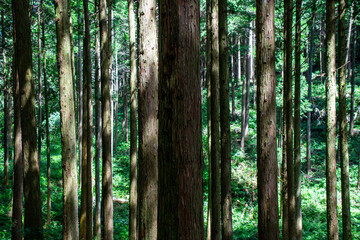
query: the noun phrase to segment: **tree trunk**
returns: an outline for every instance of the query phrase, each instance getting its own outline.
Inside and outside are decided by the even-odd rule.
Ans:
[[[139,84],[138,94],[139,100],[139,117],[138,121],[139,127],[139,148],[138,173],[138,239],[156,239],[157,235],[158,191],[158,119],[156,114],[158,111],[158,47],[156,17],[156,0],[147,1],[140,0],[138,4],[138,35],[139,39],[138,45],[139,51],[138,62],[139,72],[138,70]]]
[[[82,147],[83,141],[83,86],[82,67],[82,63],[81,65],[82,59],[81,38],[81,34],[78,38],[78,64],[77,68],[78,72],[78,134],[79,148],[78,152],[79,156],[79,183],[81,186],[82,182],[82,169],[83,169],[82,165],[83,145]],[[81,19],[80,12],[78,14],[78,21],[79,25],[81,23]],[[82,231],[82,227],[80,226],[80,237],[81,239]],[[80,224],[81,226],[81,221],[80,219]]]
[[[113,132],[114,136],[113,141],[114,142],[113,147],[113,151],[115,155],[117,151],[118,137],[118,126],[119,118],[118,120],[119,106],[119,99],[121,94],[119,90],[122,83],[121,84],[121,79],[119,79],[118,68],[118,52],[116,48],[115,53],[115,71],[114,88],[113,95],[115,96],[113,102],[114,100],[114,121],[111,121],[115,124]]]
[[[111,142],[111,124],[110,113],[111,109],[110,104],[111,104],[110,87],[110,77],[109,72],[111,60],[110,52],[111,48],[111,43],[109,36],[110,24],[107,23],[108,19],[108,0],[100,0],[100,4],[99,8],[100,12],[100,43],[101,53],[100,51],[101,59],[101,89],[102,123],[102,152],[103,156],[102,175],[102,200],[103,222],[104,229],[103,233],[103,237],[105,240],[109,240],[113,239],[113,206],[112,175]]]
[[[256,0],[256,33],[257,39],[256,43],[257,93],[257,158],[257,165],[258,173],[258,202],[259,206],[258,221],[258,236],[260,240],[267,239],[279,239],[278,205],[277,180],[278,173],[277,160],[276,135],[276,96],[275,59],[275,38],[274,15],[274,1],[272,0],[265,2],[261,0]]]
[[[76,134],[74,108],[74,96],[73,81],[74,81],[72,68],[71,37],[71,31],[70,0],[56,0],[55,3],[56,23],[57,33],[57,56],[60,90],[61,123],[62,155],[63,183],[64,190],[63,205],[64,210],[63,239],[78,239],[78,205],[76,153]]]
[[[46,124],[45,128],[46,132],[46,147],[47,169],[47,222],[47,229],[51,228],[50,227],[51,215],[51,170],[50,165],[51,167],[50,150],[50,143],[49,122],[49,117],[48,88],[46,66],[46,59],[45,38],[45,26],[44,19],[43,15],[41,16],[42,34],[41,38],[42,44],[43,66],[42,64],[44,75],[45,107],[45,112]],[[43,0],[41,0],[41,9],[43,9]]]
[[[95,192],[96,196],[95,207],[95,221],[94,238],[97,240],[101,239],[101,219],[100,196],[100,166],[101,144],[101,104],[100,97],[101,85],[99,79],[99,33],[98,29],[99,13],[98,14],[99,6],[99,1],[95,0],[95,15],[96,13],[95,22],[95,27],[96,31],[95,38],[95,139],[96,137],[95,144]]]
[[[248,71],[247,64],[248,66],[247,56],[244,56],[244,60],[243,64],[244,68],[245,76],[244,80],[242,82],[242,93],[241,100],[242,98],[241,111],[241,130],[240,147],[244,153],[244,147],[245,137],[244,133],[246,132],[244,130],[245,126],[245,122],[246,102],[247,99],[246,94],[246,88],[248,80]],[[248,40],[244,33],[244,45],[248,45]],[[239,67],[240,69],[241,67],[241,60],[240,55],[238,59]],[[239,40],[239,53],[240,51],[240,38]],[[241,74],[240,76],[239,75],[241,81]],[[247,30],[248,29],[244,30],[247,31]]]
[[[212,60],[211,69],[211,174],[211,189],[212,201],[210,206],[211,208],[211,240],[219,240],[221,235],[220,220],[220,213],[221,209],[220,205],[221,201],[220,191],[220,157],[219,120],[219,31],[218,4],[218,0],[211,0],[212,7],[211,10],[211,56]]]
[[[203,215],[202,162],[201,120],[200,77],[199,73],[200,67],[199,57],[200,53],[200,18],[199,14],[200,5],[198,0],[190,2],[161,0],[159,4],[160,8],[160,55],[159,64],[160,68],[159,75],[159,162],[159,227],[157,240],[190,239],[204,239]],[[186,62],[190,64],[182,64]]]
[[[124,135],[125,133],[125,141],[128,142],[128,104],[127,97],[128,99],[127,92],[127,78],[126,73],[124,73],[123,80],[123,90],[122,88],[123,96],[123,114],[122,131]]]
[[[137,115],[136,117],[137,101],[136,95],[137,87],[137,79],[136,56],[136,45],[135,32],[136,28],[135,21],[134,0],[128,0],[129,24],[130,51],[130,184],[129,215],[129,240],[137,240],[137,236],[136,231],[137,223],[136,219],[137,213]]]
[[[314,36],[315,18],[316,4],[316,0],[314,0],[313,3],[313,7],[312,9],[314,13],[312,17],[312,23],[310,29],[310,41],[309,58],[308,80],[307,78],[308,85],[308,100],[311,104],[312,102],[312,80],[313,62],[314,42]],[[309,179],[309,174],[311,170],[311,119],[312,111],[308,111],[307,114],[307,146],[306,150],[307,164],[307,176]]]
[[[302,240],[302,223],[301,200],[301,137],[301,126],[300,111],[301,97],[300,93],[301,85],[301,18],[302,4],[302,0],[296,0],[296,7],[295,44],[295,88],[294,111],[294,183],[295,205],[295,240]]]
[[[354,70],[356,65],[355,66],[356,48],[356,36],[357,38],[356,31],[356,23],[354,27],[353,42],[353,51],[351,55],[351,58],[349,66],[349,71],[351,87],[351,107],[350,111],[349,132],[352,137],[354,134],[353,127],[354,129],[354,104],[355,82],[355,74]],[[351,43],[350,45],[351,35],[351,26],[353,21],[353,17],[354,5],[352,5],[351,10],[351,16],[348,37],[348,50],[347,59],[350,54],[351,48],[350,49]]]
[[[23,199],[23,177],[24,173],[23,156],[22,144],[21,121],[21,103],[20,84],[20,80],[23,74],[20,63],[22,56],[20,56],[21,47],[21,43],[18,42],[18,37],[19,35],[16,23],[20,20],[17,20],[18,12],[17,14],[18,8],[16,5],[22,1],[18,1],[13,0],[12,5],[13,15],[15,23],[13,30],[14,44],[15,51],[14,55],[13,76],[14,77],[13,88],[14,98],[13,96],[14,106],[14,172],[13,176],[14,180],[13,185],[13,197],[12,220],[12,240],[22,240],[22,221]]]
[[[345,18],[346,10],[346,0],[340,0],[339,5],[338,42],[338,52],[339,56],[338,60],[339,69],[339,124],[339,137],[341,176],[341,188],[342,216],[343,236],[343,240],[351,240],[351,227],[350,204],[349,181],[349,156],[348,151],[347,128],[346,109],[347,111],[346,102],[346,75],[347,53],[346,38],[345,34],[346,28]]]
[[[292,95],[292,70],[293,72],[292,63],[292,29],[293,7],[293,0],[289,0],[284,2],[284,46],[285,44],[284,53],[284,93],[283,102],[285,129],[285,140],[284,144],[285,146],[285,150],[287,170],[287,177],[285,181],[287,181],[288,200],[287,205],[284,205],[284,211],[288,211],[288,227],[287,232],[285,231],[283,237],[285,239],[295,239],[295,232],[296,228],[295,217],[295,203],[294,180],[293,146],[293,119],[292,112],[293,108],[292,104],[293,100]]]
[[[220,85],[220,116],[221,138],[221,205],[222,239],[225,240],[233,240],[232,215],[231,181],[231,146],[230,123],[229,94],[229,78],[228,55],[227,21],[227,0],[219,0],[219,36],[220,40],[219,55],[219,59],[220,67],[219,65]]]
[[[25,212],[25,221],[24,228],[28,230],[25,239],[30,239],[34,238],[39,239],[43,239],[42,222],[41,200],[40,191],[40,175],[38,157],[35,112],[34,82],[32,68],[32,58],[31,35],[29,12],[30,8],[29,1],[25,0],[12,1],[13,7],[15,31],[14,37],[15,45],[15,58],[17,62],[15,64],[15,72],[20,81],[21,104],[21,126],[24,161],[24,178]]]
[[[234,66],[235,57],[234,59],[234,53],[231,54],[230,72],[229,77],[230,77],[231,85],[231,114],[233,122],[235,119],[235,80],[236,82],[234,75],[235,75],[234,72],[235,71]]]
[[[41,160],[41,156],[42,136],[42,92],[41,94],[42,88],[42,74],[41,69],[42,71],[41,60],[41,54],[42,50],[41,39],[41,19],[42,5],[41,7],[42,2],[43,1],[39,0],[40,4],[39,3],[37,11],[38,29],[38,97],[38,130],[37,134],[38,150],[38,161],[40,165]]]
[[[326,85],[326,111],[327,115],[326,122],[326,177],[327,219],[327,236],[329,240],[335,240],[339,239],[339,235],[337,211],[336,169],[336,149],[335,145],[336,135],[336,77],[335,54],[335,0],[327,0],[326,5],[326,51],[327,72]]]

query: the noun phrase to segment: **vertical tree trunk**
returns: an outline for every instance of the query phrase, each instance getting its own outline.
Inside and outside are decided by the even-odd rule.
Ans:
[[[128,0],[129,25],[130,51],[130,185],[129,216],[129,240],[137,240],[137,236],[136,231],[137,223],[136,219],[137,213],[137,115],[136,117],[137,101],[136,95],[137,87],[137,79],[136,56],[136,45],[135,32],[136,28],[135,21],[135,17],[134,0]]]
[[[44,74],[45,107],[45,112],[46,124],[45,128],[46,132],[46,146],[47,168],[47,222],[47,229],[51,228],[50,227],[51,215],[51,171],[50,164],[51,166],[50,151],[50,142],[49,123],[49,119],[48,86],[47,80],[46,63],[46,59],[45,38],[45,26],[44,19],[43,15],[41,16],[42,34],[41,38],[42,44],[42,50],[43,64],[42,66]],[[41,0],[41,9],[43,9],[43,0]]]
[[[339,56],[338,61],[339,61],[338,66],[340,67],[339,72],[339,127],[339,137],[341,176],[341,188],[342,216],[343,236],[343,240],[351,240],[351,227],[350,204],[349,181],[349,156],[348,151],[347,128],[346,109],[347,111],[346,102],[346,73],[347,55],[346,38],[345,34],[346,28],[345,17],[347,0],[339,0],[339,10],[338,39],[338,52]]]
[[[14,76],[13,88],[14,98],[13,96],[14,106],[14,171],[13,176],[14,180],[13,185],[13,197],[12,220],[12,240],[22,240],[22,221],[23,199],[23,177],[24,173],[23,156],[22,144],[21,121],[21,103],[20,84],[20,80],[23,74],[20,63],[21,58],[20,53],[21,49],[18,49],[21,45],[18,38],[19,34],[17,29],[16,21],[13,30],[14,46],[15,51],[14,53],[13,78]],[[16,5],[20,3],[20,1],[12,1],[13,20],[17,21],[18,15],[18,8]]]
[[[118,120],[119,105],[118,101],[119,103],[120,94],[121,94],[119,90],[122,83],[120,78],[119,80],[118,69],[118,52],[116,48],[115,53],[115,70],[114,89],[113,94],[115,99],[113,100],[114,102],[114,120],[115,124],[113,133],[114,135],[113,142],[114,140],[113,149],[114,154],[116,154],[117,147],[118,141],[118,126],[119,118]]]
[[[236,82],[234,75],[235,75],[234,63],[235,59],[234,57],[234,53],[231,53],[230,73],[229,75],[231,83],[231,114],[233,122],[235,119],[235,80]]]
[[[100,26],[101,70],[101,88],[102,122],[102,144],[103,148],[102,151],[103,155],[102,176],[102,202],[103,222],[104,230],[103,237],[105,240],[109,240],[113,239],[113,206],[112,175],[111,142],[111,124],[110,113],[111,109],[110,104],[111,104],[110,89],[110,79],[109,72],[111,60],[110,52],[111,44],[109,37],[109,33],[110,25],[107,23],[108,19],[108,0],[100,0],[99,11],[100,9]]]
[[[77,68],[78,72],[78,138],[79,144],[78,148],[79,158],[79,183],[81,186],[82,182],[82,169],[83,169],[82,165],[83,145],[82,147],[83,141],[83,90],[82,63],[82,57],[81,40],[81,36],[79,36],[78,39],[78,64]],[[78,21],[80,24],[81,20],[80,12],[79,10],[78,17]],[[82,227],[80,226],[80,238],[82,234]],[[81,225],[81,219],[80,221],[80,225]]]
[[[231,146],[230,123],[229,94],[229,78],[228,55],[227,19],[227,0],[219,0],[219,36],[220,40],[219,51],[219,59],[220,67],[219,65],[220,85],[220,116],[221,138],[221,204],[222,240],[233,240],[232,215],[231,181]]]
[[[307,78],[308,85],[308,100],[311,104],[312,102],[312,81],[313,61],[314,41],[314,36],[315,16],[316,4],[316,0],[314,0],[312,9],[314,13],[312,17],[312,23],[310,29],[310,44],[309,55],[309,59],[308,80]],[[307,146],[306,150],[307,164],[307,176],[309,179],[309,174],[311,170],[311,115],[312,111],[308,111],[307,114]]]
[[[72,65],[71,29],[70,2],[69,0],[56,0],[55,4],[57,39],[57,57],[59,78],[60,90],[61,123],[62,155],[63,183],[64,190],[63,203],[63,213],[64,217],[63,230],[63,239],[78,239],[78,205],[76,153],[76,133],[74,109],[74,92],[73,85],[74,79]]]
[[[294,111],[294,182],[295,204],[295,240],[302,240],[302,223],[301,200],[301,142],[301,132],[300,105],[301,97],[300,93],[301,85],[301,22],[302,0],[296,0],[296,7],[295,44],[295,88]]]
[[[246,88],[248,80],[248,71],[247,64],[248,66],[247,56],[244,56],[244,60],[243,64],[244,68],[245,76],[244,80],[242,82],[242,93],[241,100],[242,98],[241,111],[241,130],[240,147],[244,153],[245,133],[245,129],[244,131],[245,126],[245,122],[246,102],[247,99],[246,94],[247,89]],[[248,38],[246,38],[246,32],[244,35],[244,45],[248,45]],[[241,68],[240,63],[241,65],[241,60],[240,55],[238,59],[239,67],[240,68]],[[240,51],[240,39],[239,41],[239,53]],[[245,29],[245,32],[249,31],[247,30],[249,29]],[[241,74],[240,76],[239,75],[241,81]]]
[[[41,15],[43,10],[42,9],[42,2],[43,1],[39,0],[38,9],[37,8],[38,32],[38,97],[38,133],[37,137],[38,147],[38,161],[40,165],[41,160],[41,156],[42,136],[42,92],[41,94],[42,88],[42,74],[41,69],[42,71],[41,60],[41,54],[42,50],[41,39]]]
[[[253,53],[254,45],[253,41],[254,37],[253,30],[254,22],[250,22],[249,37],[249,43],[248,62],[248,66],[249,75],[246,88],[246,99],[245,118],[244,136],[244,140],[248,137],[249,119],[250,98],[250,83],[252,79],[253,81],[254,75]],[[253,95],[254,104],[255,106],[255,96],[256,94]],[[254,83],[253,90],[255,90],[255,85]]]
[[[351,87],[351,105],[350,112],[349,131],[350,135],[353,136],[354,134],[353,127],[354,129],[354,104],[355,82],[355,70],[356,44],[356,37],[357,39],[356,30],[356,24],[354,25],[353,44],[353,51],[351,55],[351,58],[349,66],[349,71]],[[348,50],[347,48],[348,53],[347,56],[349,56],[351,51],[350,46],[351,46],[350,42],[351,36],[351,28],[349,25],[349,30],[348,37],[349,35],[348,42]],[[353,13],[354,4],[353,6],[352,4],[351,10],[351,14],[350,25],[352,25]]]
[[[201,119],[200,78],[199,72],[200,68],[199,58],[200,54],[200,18],[199,13],[200,3],[196,0],[191,2],[183,1],[177,1],[161,0],[159,4],[160,8],[160,42],[159,103],[159,227],[157,240],[192,239],[204,239],[203,214],[202,167]]]
[[[138,7],[138,20],[139,54],[138,59],[139,69],[138,73],[139,79],[139,87],[138,91],[139,103],[139,117],[138,121],[139,127],[139,148],[138,171],[138,239],[156,239],[157,235],[158,191],[158,120],[157,116],[158,106],[158,47],[156,17],[156,1],[152,0],[148,1],[140,0]]]
[[[125,133],[125,139],[127,143],[128,141],[128,104],[127,97],[128,99],[127,92],[127,78],[126,73],[124,73],[123,80],[123,90],[122,88],[123,96],[123,114],[122,131],[124,135]]]
[[[265,1],[256,0],[256,30],[257,42],[256,40],[257,96],[257,162],[258,176],[258,202],[259,206],[258,221],[258,236],[260,240],[271,239],[275,240],[279,238],[278,206],[277,181],[278,172],[277,161],[276,134],[276,96],[275,57],[275,37],[274,14],[274,0]]]
[[[326,122],[326,177],[327,221],[327,236],[329,240],[335,240],[339,239],[338,221],[337,212],[336,168],[336,150],[335,146],[336,134],[336,103],[335,105],[336,97],[336,77],[335,54],[335,0],[327,0],[326,5],[326,60],[327,64],[326,93],[326,111],[327,115]]]
[[[95,27],[96,31],[95,38],[95,140],[95,192],[96,196],[95,205],[95,221],[94,238],[97,240],[101,240],[101,219],[100,196],[100,165],[101,143],[101,110],[100,91],[101,85],[99,79],[99,33],[98,29],[99,23],[98,25],[99,17],[99,1],[95,0],[95,15],[96,13],[95,22]]]
[[[43,239],[42,222],[41,200],[40,191],[40,176],[37,147],[36,132],[35,107],[34,82],[32,68],[32,58],[31,35],[29,12],[30,8],[28,0],[18,0],[12,2],[13,6],[15,31],[15,57],[16,61],[15,66],[18,76],[20,84],[21,102],[21,118],[22,148],[24,156],[24,184],[25,206],[25,221],[24,228],[28,230],[25,239],[29,239],[34,238],[39,239]]]
[[[211,0],[212,7],[211,10],[211,56],[212,60],[211,69],[211,191],[212,199],[210,207],[211,207],[211,239],[215,240],[219,240],[221,235],[220,220],[220,211],[221,209],[220,204],[221,200],[220,191],[220,156],[219,121],[219,35],[218,0]]]

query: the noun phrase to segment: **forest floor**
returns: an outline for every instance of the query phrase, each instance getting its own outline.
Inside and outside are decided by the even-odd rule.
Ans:
[[[231,128],[233,141],[232,152],[232,173],[233,219],[234,239],[257,239],[257,217],[258,207],[257,203],[256,168],[256,127],[254,119],[250,119],[249,136],[246,142],[245,153],[240,150],[238,144],[240,124],[239,120],[232,122]],[[306,170],[305,150],[306,144],[302,142],[302,190],[301,188],[303,223],[303,236],[304,240],[326,239],[326,202],[325,159],[324,128],[313,126],[312,152],[312,171],[308,179],[305,174]],[[48,230],[44,230],[46,239],[62,239],[62,181],[60,136],[54,136],[51,140],[51,174],[52,194],[51,223]],[[350,186],[352,233],[353,239],[360,239],[360,191],[357,187],[358,165],[360,149],[360,136],[349,138],[350,166]],[[129,186],[129,144],[121,140],[118,147],[113,164],[114,198],[127,199]],[[7,189],[1,183],[0,188],[0,239],[11,239],[11,202],[12,193],[11,188]],[[128,204],[114,203],[114,239],[128,239]],[[41,189],[43,201],[42,209],[45,223],[46,213],[46,151],[43,143],[41,166]],[[206,127],[204,130],[203,138],[204,148],[204,219],[206,225],[208,179]],[[337,168],[338,210],[340,235],[342,233],[340,179],[340,167],[338,162]],[[3,173],[3,152],[0,148],[0,172]],[[278,148],[278,154],[279,166],[281,159],[281,148]],[[11,161],[9,170],[11,179],[13,170]],[[256,114],[251,113],[249,118],[255,118]]]

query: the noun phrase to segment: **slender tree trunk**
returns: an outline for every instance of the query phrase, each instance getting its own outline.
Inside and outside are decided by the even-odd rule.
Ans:
[[[339,9],[338,40],[338,51],[339,57],[338,59],[340,68],[339,71],[339,127],[340,125],[339,132],[340,158],[341,174],[341,186],[342,218],[343,236],[343,240],[351,240],[351,227],[350,204],[349,179],[349,156],[348,151],[347,128],[346,109],[347,111],[346,102],[346,69],[347,59],[346,38],[345,34],[346,28],[345,17],[347,0],[340,0],[339,5]]]
[[[356,23],[354,27],[353,42],[353,51],[351,55],[351,58],[349,66],[349,72],[351,87],[351,106],[350,111],[349,132],[352,137],[354,134],[353,127],[354,129],[354,103],[355,83],[354,84],[355,76],[354,71],[356,64],[355,66],[356,48]],[[349,59],[351,48],[351,43],[350,45],[351,37],[351,32],[353,20],[354,2],[351,8],[351,16],[349,26],[348,40],[347,51],[347,60]]]
[[[258,202],[259,206],[258,221],[258,236],[260,240],[267,239],[279,240],[278,200],[277,187],[278,168],[277,163],[276,132],[276,96],[275,59],[275,37],[274,14],[274,1],[270,0],[265,2],[261,0],[256,0],[256,30],[257,42],[256,40],[257,96],[257,162],[258,176]]]
[[[138,171],[138,239],[156,239],[158,226],[157,222],[158,204],[158,141],[158,119],[155,113],[158,111],[158,47],[156,17],[156,1],[152,0],[150,1],[140,0],[138,7],[138,22],[139,28],[138,32],[139,42],[138,70],[139,78],[139,87],[138,91],[139,103],[139,117],[138,121],[139,127],[139,148]]]
[[[302,4],[302,0],[296,0],[296,7],[295,44],[295,88],[294,111],[294,181],[295,203],[295,239],[298,240],[302,240],[302,223],[301,200],[301,142],[301,132],[300,105],[301,97],[300,93],[301,85],[301,18]]]
[[[245,77],[243,81],[242,82],[242,94],[241,98],[242,98],[241,117],[241,130],[240,147],[244,153],[245,134],[244,136],[245,131],[244,130],[245,126],[245,122],[246,102],[247,99],[246,94],[246,88],[248,80],[248,71],[247,64],[248,66],[247,56],[244,56],[244,65],[243,63],[245,73]],[[248,45],[248,40],[244,33],[244,45]],[[241,63],[241,59],[240,57],[238,58],[239,68],[241,68],[240,63]],[[240,47],[240,38],[239,40],[239,49]],[[248,29],[244,30],[247,31],[247,30]],[[241,80],[241,75],[240,78]]]
[[[219,59],[220,67],[219,65],[220,85],[220,116],[221,138],[221,204],[222,240],[233,240],[232,215],[231,181],[231,146],[230,123],[229,94],[229,78],[228,55],[227,19],[227,0],[219,0],[219,36],[220,40],[219,55]]]
[[[135,21],[135,17],[134,0],[128,0],[129,24],[130,51],[130,185],[129,216],[129,240],[137,240],[136,228],[137,226],[136,215],[137,217],[137,115],[136,117],[137,101],[136,95],[137,87],[137,79],[136,56],[136,45],[135,32],[136,28]]]
[[[110,77],[109,72],[111,60],[110,52],[111,48],[111,43],[109,36],[110,25],[107,23],[108,19],[108,0],[100,0],[100,4],[99,8],[100,12],[100,27],[101,71],[101,88],[102,122],[102,151],[103,155],[102,176],[102,200],[103,222],[104,229],[103,233],[103,237],[105,240],[109,240],[113,239],[113,206],[112,175],[111,143],[111,124],[110,113],[111,109],[110,104],[111,104],[110,89]]]
[[[221,203],[220,188],[220,156],[219,119],[219,20],[218,15],[219,9],[218,4],[218,0],[211,0],[212,7],[211,10],[211,56],[212,60],[211,69],[211,189],[212,201],[210,206],[211,208],[211,240],[219,240],[221,235],[220,220],[220,212],[221,208],[220,201]]]
[[[231,71],[229,75],[230,76],[231,86],[231,113],[232,119],[234,122],[235,118],[235,80],[236,82],[234,75],[234,63],[235,59],[234,57],[234,53],[232,53],[231,56],[231,61],[230,66],[231,64],[230,71]]]
[[[122,131],[124,135],[125,133],[125,139],[127,143],[128,141],[128,105],[127,97],[128,99],[127,90],[127,78],[126,73],[124,73],[123,80],[123,90],[122,88],[123,96],[123,114]]]
[[[118,120],[119,106],[119,102],[120,94],[121,94],[119,90],[121,85],[122,84],[118,74],[118,52],[116,48],[115,53],[115,73],[114,86],[114,90],[113,95],[115,96],[114,103],[114,120],[115,124],[113,133],[114,135],[114,142],[113,151],[115,155],[116,153],[118,141],[118,126],[119,118]]]
[[[42,9],[42,2],[43,1],[39,0],[38,9],[37,8],[38,20],[38,70],[38,119],[38,133],[37,137],[38,147],[38,161],[40,165],[41,160],[41,156],[42,136],[42,92],[41,94],[42,88],[42,77],[41,54],[42,50],[41,39],[41,15],[43,10]]]
[[[35,107],[34,82],[32,68],[32,58],[31,35],[29,12],[30,8],[28,0],[18,0],[12,2],[13,6],[15,31],[14,40],[15,38],[15,58],[17,62],[15,64],[15,72],[18,76],[20,84],[21,102],[21,121],[22,147],[24,158],[24,184],[25,206],[25,222],[24,226],[29,232],[25,235],[25,239],[43,239],[41,201],[40,190],[40,176],[37,147],[36,132]]]
[[[315,17],[315,13],[312,17],[312,23],[310,29],[310,44],[309,55],[309,59],[308,80],[307,78],[308,85],[308,100],[311,104],[312,102],[312,80],[313,62],[314,42],[314,35]],[[311,170],[311,119],[312,111],[308,111],[307,114],[307,146],[306,150],[307,164],[307,176],[309,179],[309,174]],[[314,0],[312,9],[314,13],[316,9],[316,0]]]
[[[21,57],[18,49],[20,44],[18,38],[19,34],[17,28],[16,21],[13,29],[14,47],[15,51],[14,55],[13,76],[14,77],[13,88],[14,98],[13,96],[14,106],[14,171],[13,176],[14,180],[13,185],[13,197],[12,220],[12,240],[22,240],[22,221],[23,199],[23,177],[24,173],[23,156],[22,144],[21,121],[21,104],[20,83],[20,79],[23,73],[21,67],[20,63]],[[15,22],[18,16],[17,9],[16,5],[21,2],[13,0],[12,3],[13,18]]]
[[[329,240],[335,240],[339,239],[339,235],[337,211],[336,169],[336,150],[335,146],[336,134],[336,103],[335,105],[336,97],[336,77],[335,54],[335,0],[327,0],[326,5],[326,56],[327,68],[326,91],[326,111],[327,115],[326,122],[326,177],[327,219],[327,236]]]
[[[202,167],[201,114],[201,92],[199,69],[200,71],[200,15],[200,2],[196,0],[191,2],[187,1],[175,1],[161,0],[159,4],[160,8],[159,21],[160,31],[159,88],[159,199],[159,227],[157,239],[161,240],[190,239],[204,239],[203,212]],[[186,62],[190,64],[182,64]]]
[[[79,36],[78,39],[78,64],[77,68],[78,72],[78,128],[79,154],[79,183],[81,186],[82,182],[82,172],[83,168],[82,164],[83,160],[82,161],[83,151],[83,99],[83,80],[82,73],[83,75],[82,68],[82,51],[81,40],[81,36]],[[83,230],[82,229],[81,218],[80,220],[80,238],[81,238]],[[78,17],[78,21],[80,24],[81,20],[80,12],[79,10]]]
[[[42,44],[42,50],[43,64],[42,66],[44,74],[45,107],[45,112],[46,124],[45,128],[46,132],[46,146],[47,168],[47,222],[47,229],[51,228],[50,227],[51,215],[51,170],[50,165],[51,167],[50,150],[50,142],[49,123],[49,119],[48,86],[47,80],[46,63],[46,58],[45,37],[45,25],[44,20],[43,13],[42,11],[41,21],[42,29],[42,34],[41,38]],[[43,9],[43,0],[41,0],[41,9]]]
[[[249,37],[249,43],[248,62],[248,66],[249,75],[246,88],[246,99],[245,118],[244,137],[245,141],[248,136],[249,120],[250,100],[250,83],[251,81],[254,77],[254,71],[253,56],[252,52],[254,48],[253,39],[253,30],[254,22],[250,22]],[[254,95],[254,106],[255,104],[255,93]],[[255,85],[254,83],[253,89],[255,90]]]
[[[64,190],[63,203],[64,212],[63,235],[63,239],[78,239],[78,205],[76,153],[76,133],[74,109],[75,98],[73,86],[74,78],[72,66],[71,39],[71,31],[70,0],[56,0],[55,3],[56,23],[57,33],[57,56],[60,90],[61,123],[62,155],[63,183]]]
[[[95,22],[95,27],[96,31],[95,38],[95,139],[96,137],[95,144],[95,192],[96,196],[95,207],[95,221],[94,238],[97,240],[101,240],[101,219],[100,196],[100,165],[101,143],[101,108],[100,93],[101,85],[99,79],[99,33],[98,29],[99,11],[99,1],[95,0],[95,15],[96,13]]]

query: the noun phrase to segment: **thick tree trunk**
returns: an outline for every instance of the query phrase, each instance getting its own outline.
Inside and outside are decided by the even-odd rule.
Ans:
[[[218,0],[211,0],[211,60],[211,123],[211,190],[212,200],[210,205],[211,211],[211,240],[219,240],[221,235],[220,220],[220,213],[221,209],[220,205],[221,201],[220,191],[220,159],[219,116],[219,21],[218,14],[219,10],[218,5]]]
[[[349,179],[349,155],[348,151],[347,128],[347,123],[346,114],[347,110],[346,103],[346,74],[347,54],[346,38],[345,34],[346,28],[345,16],[346,12],[346,0],[339,0],[339,9],[338,38],[338,50],[339,58],[338,56],[339,76],[339,127],[339,141],[340,155],[341,177],[342,222],[343,230],[343,240],[351,240],[351,227],[350,204]]]
[[[140,0],[138,4],[138,34],[139,40],[138,45],[139,51],[138,62],[139,90],[138,88],[139,108],[139,117],[138,121],[139,127],[139,148],[138,171],[138,239],[156,239],[157,235],[158,191],[158,120],[157,116],[158,108],[158,46],[156,16],[156,1],[152,0],[148,1]]]
[[[294,183],[295,205],[295,240],[302,240],[302,223],[301,200],[301,137],[301,126],[300,111],[301,97],[300,93],[301,85],[301,18],[302,4],[302,0],[296,0],[296,7],[295,44],[295,88],[294,111]]]
[[[57,57],[59,78],[60,90],[61,123],[62,155],[63,185],[64,189],[63,204],[63,213],[64,217],[63,230],[63,239],[78,239],[78,200],[76,149],[76,133],[74,109],[75,98],[73,86],[74,78],[72,66],[71,28],[70,4],[70,0],[56,0],[55,3],[56,23],[57,33]]]
[[[14,64],[13,75],[14,79],[13,90],[14,95],[13,99],[14,103],[14,172],[13,176],[14,180],[13,185],[13,197],[12,220],[12,240],[22,240],[22,221],[23,199],[23,178],[24,172],[23,157],[22,144],[21,121],[21,103],[20,84],[20,80],[23,74],[20,63],[21,57],[19,53],[19,45],[22,46],[19,42],[16,22],[13,29],[14,45],[15,50],[14,57]],[[14,21],[18,20],[17,19],[18,15],[16,5],[21,2],[17,0],[12,1],[12,6]]]
[[[312,19],[312,21],[310,29],[310,44],[309,55],[309,59],[308,80],[307,78],[308,86],[308,100],[311,104],[312,102],[312,80],[313,62],[314,42],[314,36],[315,18],[315,14],[313,14]],[[306,155],[307,161],[307,176],[309,179],[309,174],[311,170],[311,119],[312,111],[308,111],[307,114],[307,135],[306,133],[307,141]],[[316,8],[316,0],[314,0],[313,3],[313,12],[315,12]]]
[[[21,102],[21,126],[24,161],[24,184],[25,206],[25,222],[24,226],[28,231],[24,239],[29,239],[34,238],[39,239],[43,239],[43,230],[40,189],[40,175],[38,157],[35,112],[34,82],[32,68],[32,57],[31,34],[29,12],[30,8],[28,0],[18,0],[12,2],[13,6],[15,31],[14,40],[15,38],[15,58],[17,62],[15,64],[15,72],[18,76],[20,84]]]
[[[256,45],[256,64],[257,72],[256,76],[257,82],[257,161],[258,176],[258,202],[259,206],[258,221],[258,236],[260,240],[271,239],[275,240],[279,238],[278,202],[277,183],[278,170],[277,161],[276,134],[276,96],[275,57],[275,37],[274,14],[274,1],[270,0],[265,2],[261,0],[256,0],[256,34],[257,38]]]
[[[326,5],[326,60],[327,64],[326,93],[326,111],[327,115],[326,122],[326,177],[327,221],[327,236],[329,240],[335,240],[339,239],[339,235],[337,211],[336,168],[336,149],[335,145],[336,135],[336,77],[335,54],[335,23],[336,19],[335,14],[335,0],[327,0]]]
[[[159,221],[158,240],[191,239],[204,239],[203,212],[202,167],[201,112],[201,92],[199,69],[200,71],[200,28],[199,15],[200,4],[197,0],[190,2],[161,0],[159,4],[160,8],[160,42],[159,101]],[[190,64],[182,64],[186,62]]]
[[[99,33],[98,28],[99,14],[98,9],[99,11],[99,1],[95,0],[95,15],[96,13],[95,22],[96,33],[95,36],[95,192],[96,196],[95,205],[95,222],[94,235],[94,239],[98,240],[101,239],[101,226],[100,189],[100,166],[101,144],[101,102],[100,100],[101,84],[99,80]]]
[[[110,52],[111,48],[111,41],[109,37],[110,24],[108,24],[108,0],[100,0],[99,10],[100,12],[100,27],[101,71],[101,88],[102,122],[102,152],[103,156],[102,175],[102,199],[103,225],[104,229],[103,234],[103,239],[108,240],[113,239],[113,203],[112,178],[111,133],[111,124],[110,113],[111,109],[110,104],[111,104],[110,87],[110,77],[109,72],[111,60]]]
[[[137,214],[137,115],[136,117],[137,101],[136,95],[137,87],[137,79],[136,56],[136,45],[135,32],[136,28],[135,21],[134,0],[128,0],[129,24],[130,51],[130,184],[129,215],[129,240],[137,240],[136,230],[137,224],[136,218]]]
[[[221,212],[222,240],[233,240],[232,215],[231,181],[231,147],[230,124],[229,94],[229,78],[228,55],[227,21],[227,0],[219,0],[219,36],[220,40],[219,55],[219,59],[220,67],[219,65],[220,85],[220,117],[221,139]]]
[[[292,29],[293,7],[293,0],[284,1],[284,46],[285,44],[284,53],[284,92],[283,102],[285,129],[285,140],[284,142],[285,148],[287,175],[286,182],[287,180],[287,187],[288,201],[283,210],[288,212],[288,227],[287,231],[283,231],[284,235],[283,236],[284,239],[293,239],[296,237],[295,234],[296,227],[295,218],[295,203],[294,180],[293,146],[293,118],[292,114],[293,110],[292,83],[292,48],[293,50],[292,41]]]

